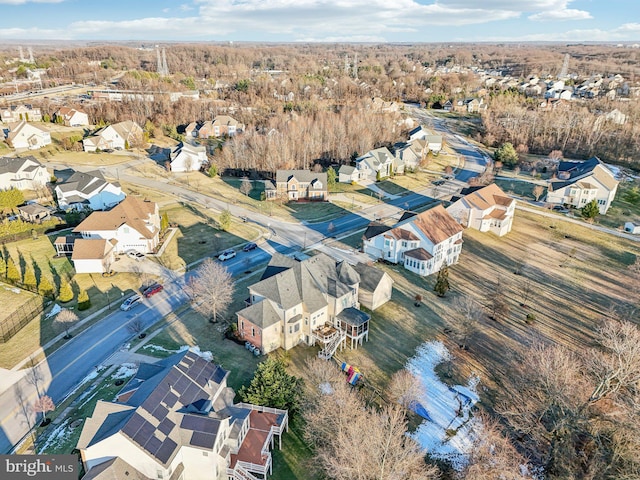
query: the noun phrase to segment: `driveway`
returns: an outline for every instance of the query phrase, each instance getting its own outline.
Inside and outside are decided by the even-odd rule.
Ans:
[[[114,272],[124,272],[140,274],[145,274],[157,276],[168,281],[177,279],[179,275],[172,270],[157,263],[146,257],[139,260],[133,259],[125,255],[119,255],[111,267]]]

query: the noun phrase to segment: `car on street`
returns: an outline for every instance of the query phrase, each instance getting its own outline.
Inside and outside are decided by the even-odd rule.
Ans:
[[[235,258],[236,254],[235,250],[231,249],[228,249],[224,251],[218,256],[218,260],[223,261],[223,262],[230,259]]]
[[[145,288],[142,293],[145,298],[149,298],[154,295],[162,291],[164,287],[163,286],[162,284],[155,283]]]
[[[243,251],[246,252],[248,252],[257,248],[257,244],[252,242],[250,242],[243,247]]]
[[[567,208],[561,205],[556,205],[552,207],[552,210],[561,213],[569,213],[570,210]]]
[[[138,304],[142,302],[142,298],[140,295],[136,294],[128,298],[121,304],[120,309],[123,311],[128,311],[132,308]]]
[[[433,185],[438,186],[443,185],[445,182],[445,180],[435,180],[431,182]]]
[[[131,258],[136,260],[140,260],[144,258],[146,256],[140,252],[134,250],[130,250],[126,252],[127,256]]]

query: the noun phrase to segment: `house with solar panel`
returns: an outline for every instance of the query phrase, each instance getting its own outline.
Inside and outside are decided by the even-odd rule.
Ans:
[[[272,450],[275,436],[281,448],[281,436],[288,427],[288,411],[241,403],[233,404],[234,391],[227,386],[228,371],[187,350],[154,363],[142,363],[134,376],[123,388],[112,402],[98,401],[91,417],[86,420],[77,445],[86,473],[82,480],[123,479],[206,480],[265,480],[272,471]]]

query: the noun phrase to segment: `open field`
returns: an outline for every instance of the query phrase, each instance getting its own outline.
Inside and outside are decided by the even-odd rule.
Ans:
[[[510,367],[516,350],[536,339],[561,343],[576,350],[590,344],[599,320],[610,307],[631,308],[634,300],[629,298],[629,280],[624,271],[640,254],[640,245],[580,227],[518,211],[512,232],[503,239],[467,229],[464,234],[465,241],[459,264],[450,268],[451,292],[442,300],[432,292],[435,277],[421,278],[397,266],[381,265],[395,280],[393,300],[372,314],[370,341],[356,350],[345,350],[337,356],[361,368],[367,380],[380,390],[385,388],[391,375],[403,366],[419,344],[432,339],[441,339],[454,354],[453,368],[445,371],[458,382],[463,382],[474,371],[489,389],[482,399],[489,405]],[[471,338],[468,351],[459,349],[454,340],[445,334],[446,319],[454,317],[453,300],[458,295],[469,295],[485,306],[498,278],[506,289],[510,312],[505,319],[497,321],[484,318],[478,333]],[[299,347],[290,353],[292,369],[299,372],[298,368],[308,356],[315,354],[316,348]],[[520,307],[523,289],[527,281],[531,281],[531,293],[527,308]],[[533,313],[537,318],[531,326],[525,322],[526,313]],[[422,307],[414,307],[415,294],[423,295]],[[512,273],[522,264],[526,265],[522,276]]]
[[[217,216],[204,209],[184,204],[176,204],[161,209],[161,214],[166,212],[170,222],[178,225],[179,230],[173,238],[161,257],[157,259],[163,265],[174,270],[182,268],[190,263],[208,256],[211,256],[227,248],[238,246],[250,241],[257,241],[261,235],[261,229],[252,223],[245,223],[233,220],[230,229],[226,232],[218,229]]]
[[[640,189],[640,180],[637,179],[633,182],[620,182],[616,196],[611,206],[606,215],[601,215],[596,218],[597,223],[613,228],[623,228],[625,222],[631,221],[636,224],[640,224],[640,199],[634,203],[628,201],[629,197],[629,192],[633,189]]]
[[[533,190],[537,184],[531,183],[528,178],[527,181],[521,181],[505,179],[499,178],[501,179],[495,179],[494,183],[500,187],[505,193],[515,195],[533,200],[535,200],[535,197],[533,193]],[[543,199],[547,192],[547,188],[543,186],[543,192],[539,199]]]

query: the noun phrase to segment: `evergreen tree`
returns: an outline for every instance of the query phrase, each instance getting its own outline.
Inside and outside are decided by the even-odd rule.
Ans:
[[[335,169],[334,171],[333,167],[329,167],[327,170],[327,184],[328,190],[332,190],[335,188],[337,175]]]
[[[5,261],[2,255],[0,255],[0,277],[4,278],[7,274],[7,266]]]
[[[15,284],[19,283],[21,278],[20,273],[17,268],[12,258],[9,258],[7,262],[6,278],[10,283]]]
[[[44,274],[41,278],[40,283],[38,287],[38,291],[41,296],[46,297],[54,297],[55,293],[54,288],[51,282]]]
[[[518,154],[512,144],[508,142],[506,142],[496,149],[494,154],[494,158],[496,162],[502,162],[503,165],[510,167],[514,167],[519,161]]]
[[[26,288],[31,291],[35,291],[37,287],[37,280],[33,268],[27,267],[26,266],[24,276],[23,283]]]
[[[169,221],[168,214],[165,212],[164,212],[161,218],[161,229],[162,231],[166,230],[169,226]]]
[[[254,404],[289,410],[289,412],[294,413],[299,410],[302,393],[302,379],[298,378],[287,373],[285,364],[282,360],[274,357],[268,357],[266,360],[259,364],[252,380],[248,387],[244,386],[240,389],[239,394],[243,401]]]
[[[231,225],[231,214],[229,210],[227,209],[222,212],[220,216],[219,221],[220,229],[224,231],[228,231]]]
[[[78,299],[78,310],[81,311],[89,309],[91,306],[91,302],[88,294],[86,290],[82,290],[79,292]]]
[[[66,303],[72,301],[74,297],[73,289],[68,281],[62,281],[60,287],[59,295],[58,300],[62,303]]]
[[[448,265],[445,263],[442,268],[438,272],[436,282],[434,286],[434,290],[439,297],[444,297],[450,289],[450,284],[448,278]]]
[[[595,199],[585,205],[581,210],[581,216],[587,220],[592,220],[600,213],[598,204]]]
[[[209,177],[214,178],[216,177],[218,173],[218,169],[216,165],[214,164],[213,164],[209,167],[208,172]]]

